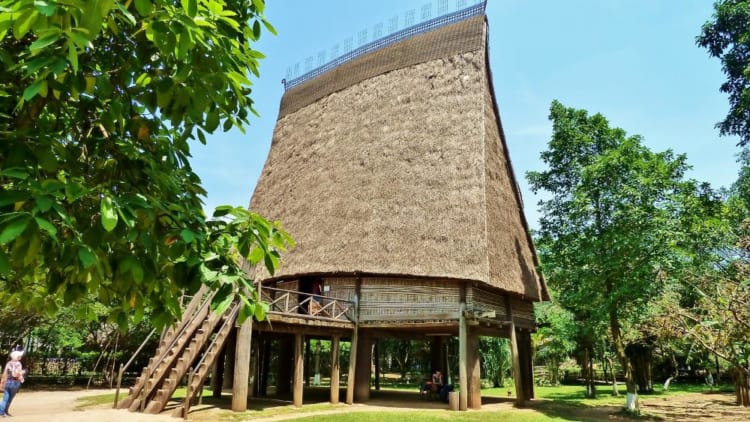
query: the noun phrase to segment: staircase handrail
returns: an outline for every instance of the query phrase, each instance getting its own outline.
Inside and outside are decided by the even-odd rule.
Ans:
[[[189,402],[191,399],[191,395],[192,381],[199,371],[209,353],[208,353],[212,348],[219,337],[217,334],[206,348],[200,360],[188,373],[188,382],[186,390],[186,393],[183,404],[183,414],[185,418],[189,409]],[[228,317],[217,331],[218,334],[223,331],[227,324],[234,323],[237,314],[240,308],[240,302],[234,302],[233,307]]]
[[[172,349],[181,336],[190,324],[201,311],[206,307],[210,305],[211,299],[214,296],[215,292],[213,292],[207,296],[203,302],[198,308],[192,315],[187,323],[182,324],[180,330],[172,339],[169,345],[166,349],[167,351]],[[158,360],[153,366],[149,368],[149,372],[146,379],[150,378],[153,374],[158,366],[163,362],[167,355],[167,353],[163,353]]]
[[[167,355],[169,350],[173,347],[190,324],[203,309],[210,304],[211,299],[216,292],[211,292],[207,295],[205,295],[207,288],[204,284],[194,297],[206,296],[200,301],[192,301],[188,306],[184,315],[190,317],[183,318],[175,331],[169,344],[160,355],[159,359],[154,364],[147,367],[148,371],[143,378],[144,385],[140,390],[145,390],[145,384],[154,373],[156,369],[163,361]],[[118,378],[118,389],[115,395],[117,397],[119,392],[121,377],[127,367],[121,368],[121,372]],[[128,364],[135,358],[135,354],[139,353],[143,346],[149,338],[147,338],[142,345],[131,358]],[[117,405],[117,401],[115,401],[115,408]]]
[[[118,371],[118,377],[116,390],[114,400],[113,408],[117,407],[122,378],[125,372],[148,342],[153,334],[157,331],[155,327],[147,336],[130,358],[125,365],[121,364]],[[198,303],[194,303],[191,301],[185,311],[185,315],[191,315]],[[202,285],[198,292],[193,296],[196,297],[205,294],[206,286]],[[178,326],[181,331],[186,325],[186,319],[184,317]]]
[[[128,361],[124,366],[121,362],[118,372],[117,386],[114,398],[114,403],[113,408],[117,407],[122,378],[125,371],[131,365],[135,358],[145,346],[152,335],[156,332],[156,328],[153,328],[146,338],[141,344]]]

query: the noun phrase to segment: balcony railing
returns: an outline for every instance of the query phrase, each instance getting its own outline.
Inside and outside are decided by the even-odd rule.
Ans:
[[[354,308],[354,302],[326,296],[294,291],[263,287],[261,290],[261,299],[265,302],[269,304],[269,314],[282,315],[293,317],[300,317],[343,322],[353,322]]]

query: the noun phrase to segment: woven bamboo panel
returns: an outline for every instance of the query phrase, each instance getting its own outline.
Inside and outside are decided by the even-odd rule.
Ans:
[[[506,319],[507,314],[506,301],[505,295],[476,288],[471,288],[467,294],[467,308],[476,312],[491,311],[495,311],[497,319]]]
[[[458,318],[460,287],[454,283],[414,279],[400,279],[379,278],[375,279],[363,279],[361,289],[360,312],[360,322],[391,321],[413,321]]]
[[[352,277],[345,278],[324,278],[324,285],[330,289],[323,295],[330,297],[343,300],[354,301],[356,290],[356,278]]]
[[[524,322],[524,323],[533,325],[535,322],[534,310],[532,302],[525,301],[515,297],[511,299],[512,315],[514,320]]]
[[[284,290],[297,291],[299,290],[299,285],[298,280],[288,280],[290,281],[284,280],[286,281],[281,281],[277,283],[276,288]]]

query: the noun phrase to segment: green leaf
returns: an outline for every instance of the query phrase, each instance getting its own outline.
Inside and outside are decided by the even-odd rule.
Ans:
[[[87,269],[96,263],[98,260],[97,256],[93,252],[88,246],[82,245],[84,246],[79,247],[78,252],[78,256],[82,265],[83,265],[84,269]]]
[[[10,270],[11,268],[9,259],[7,255],[4,251],[0,250],[0,275],[6,275],[10,274]]]
[[[258,247],[255,247],[246,258],[249,260],[252,265],[256,265],[257,264],[262,260],[264,259],[264,255],[265,255],[262,249]]]
[[[185,242],[190,243],[195,239],[195,233],[188,229],[183,229],[180,233],[181,238],[185,241]]]
[[[72,42],[68,42],[68,60],[71,65],[72,68],[74,73],[77,73],[78,71],[79,64],[78,59],[78,53],[76,48]]]
[[[209,133],[213,133],[217,128],[219,124],[219,113],[218,108],[209,112],[206,121],[205,126],[205,130]]]
[[[141,16],[145,17],[150,15],[152,11],[152,4],[150,0],[135,0],[135,5],[136,9]]]
[[[211,305],[211,309],[218,314],[223,314],[229,307],[233,301],[234,297],[231,284],[223,284],[216,293],[212,301]]]
[[[33,51],[42,49],[56,42],[59,38],[60,33],[53,33],[38,39],[29,46],[29,50]]]
[[[258,40],[260,38],[261,34],[261,27],[259,21],[256,20],[253,24],[252,31],[253,29],[253,36],[255,40]]]
[[[39,13],[35,10],[30,8],[23,11],[17,18],[13,26],[13,30],[14,36],[17,40],[21,40],[27,33],[36,19]]]
[[[269,305],[267,303],[261,302],[257,302],[255,305],[255,310],[254,315],[256,320],[258,321],[262,321],[264,320],[269,309]]]
[[[261,21],[268,31],[274,35],[278,35],[277,30],[268,22],[264,19]]]
[[[104,229],[109,232],[113,231],[117,225],[118,221],[118,215],[116,210],[116,206],[110,196],[106,195],[101,199],[101,223]]]
[[[0,244],[5,244],[10,242],[16,239],[27,227],[31,219],[31,216],[27,214],[20,214],[10,219],[0,234]]]
[[[34,83],[26,88],[23,93],[23,98],[25,101],[29,101],[34,98],[37,94],[41,94],[47,91],[47,80],[36,80]]]
[[[54,239],[56,239],[57,230],[54,225],[53,225],[48,221],[47,220],[40,217],[35,217],[35,220],[39,227],[44,230]]]
[[[16,167],[12,168],[8,168],[0,171],[0,176],[10,177],[23,180],[27,178],[29,175],[25,169],[20,167]]]
[[[196,16],[197,12],[198,5],[197,4],[197,0],[181,0],[183,8],[186,10],[188,16],[192,18]]]

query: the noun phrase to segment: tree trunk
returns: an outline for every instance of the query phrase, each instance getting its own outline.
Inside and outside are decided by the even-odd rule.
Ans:
[[[636,413],[639,407],[637,387],[633,377],[632,368],[626,353],[622,337],[621,328],[617,317],[616,310],[612,309],[610,312],[610,326],[613,342],[615,346],[616,353],[624,371],[627,392],[626,399],[626,411]]]
[[[612,359],[609,357],[607,357],[606,360],[609,367],[610,368],[612,384],[612,395],[616,397],[617,397],[621,396],[619,394],[617,380],[617,375],[615,367],[614,367]]]
[[[588,341],[584,346],[584,356],[582,368],[585,383],[586,387],[586,398],[596,398],[596,389],[594,380],[593,365],[592,349]]]
[[[734,369],[734,379],[736,398],[737,404],[746,407],[750,407],[750,368],[744,368],[740,367]]]

